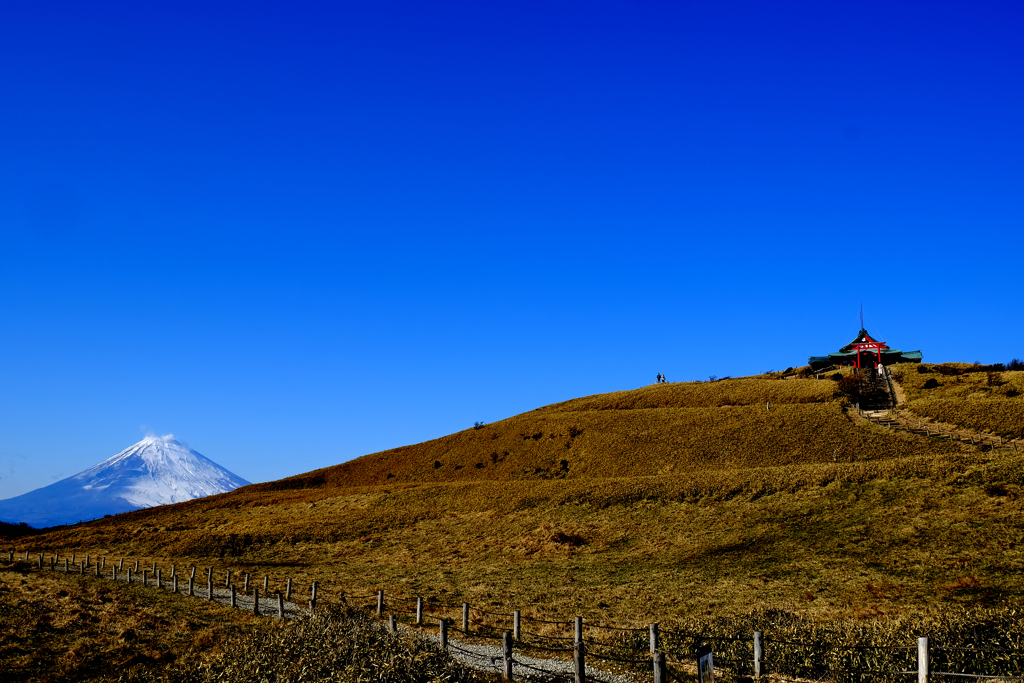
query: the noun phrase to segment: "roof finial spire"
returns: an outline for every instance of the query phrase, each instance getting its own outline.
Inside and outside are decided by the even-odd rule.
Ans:
[[[860,325],[862,330],[864,330],[863,306],[861,302],[860,309]]]

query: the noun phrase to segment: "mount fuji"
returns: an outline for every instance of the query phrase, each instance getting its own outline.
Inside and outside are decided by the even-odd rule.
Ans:
[[[106,460],[78,474],[22,495],[0,501],[0,521],[15,523],[24,522],[35,528],[75,523],[142,508],[179,502],[230,491],[250,483],[174,439],[173,435],[150,436]]]

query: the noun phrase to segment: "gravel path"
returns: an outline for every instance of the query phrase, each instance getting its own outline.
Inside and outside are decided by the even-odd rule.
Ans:
[[[531,657],[519,653],[513,647],[513,680],[543,680],[556,678],[572,680],[574,675],[573,661]],[[485,673],[503,673],[504,669],[503,651],[501,647],[463,642],[453,639],[449,636],[448,642],[450,654],[456,659],[470,667]],[[623,673],[614,673],[596,668],[588,664],[586,668],[587,681],[599,681],[603,683],[639,683],[636,676]],[[398,626],[419,637],[432,642],[438,642],[437,636],[410,629],[402,625]]]

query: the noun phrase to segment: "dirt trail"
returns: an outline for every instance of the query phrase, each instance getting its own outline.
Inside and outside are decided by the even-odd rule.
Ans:
[[[891,379],[897,401],[897,408],[890,410],[869,410],[859,411],[862,417],[876,424],[892,429],[927,436],[952,440],[984,448],[1004,448],[1016,450],[1024,450],[1024,444],[1019,440],[1008,440],[958,425],[941,422],[929,417],[921,416],[905,407],[906,393],[897,380]]]

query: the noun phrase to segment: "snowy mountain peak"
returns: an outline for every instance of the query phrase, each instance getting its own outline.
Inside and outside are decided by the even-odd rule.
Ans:
[[[173,435],[156,436],[151,434],[125,450],[80,473],[51,485],[11,499],[0,501],[0,521],[26,522],[34,526],[48,526],[72,523],[130,510],[185,501],[229,491],[249,483],[176,440]]]

